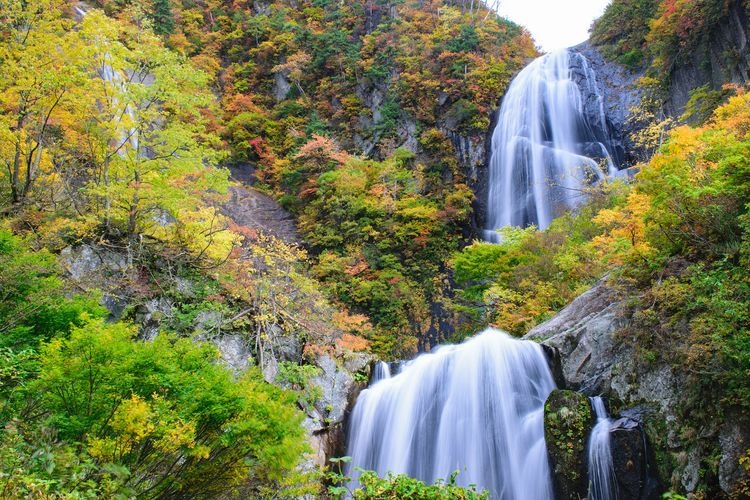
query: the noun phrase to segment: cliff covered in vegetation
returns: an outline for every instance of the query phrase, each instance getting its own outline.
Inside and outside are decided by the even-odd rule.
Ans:
[[[480,2],[439,0],[295,1],[102,1],[87,5],[64,0],[8,1],[0,14],[0,206],[0,496],[290,496],[322,493],[320,465],[342,446],[344,421],[352,397],[368,378],[371,356],[406,358],[449,337],[462,338],[491,322],[519,336],[549,319],[606,275],[608,284],[598,286],[532,335],[560,349],[568,382],[585,392],[608,394],[616,411],[642,403],[665,486],[706,497],[747,494],[748,327],[750,99],[746,89],[745,3],[616,0],[594,27],[592,42],[605,56],[646,72],[632,141],[646,152],[634,182],[602,182],[586,194],[589,203],[557,219],[543,233],[534,228],[506,228],[502,244],[469,243],[492,114],[513,75],[538,53],[525,30],[493,14]],[[390,495],[424,487],[401,476],[381,482],[370,473],[362,483]],[[425,495],[474,496],[451,483],[427,488]],[[684,106],[693,126],[671,127]],[[688,97],[680,82],[708,84]],[[255,187],[237,186],[224,166]],[[613,349],[590,348],[588,333]],[[570,311],[585,311],[585,329]]]
[[[85,4],[62,0],[6,1],[0,15],[0,140],[2,220],[0,230],[0,451],[2,496],[254,496],[319,494],[322,464],[341,443],[343,421],[351,393],[368,377],[370,349],[390,357],[414,352],[430,328],[444,289],[446,259],[459,247],[472,212],[471,169],[481,163],[490,114],[513,72],[536,53],[528,35],[519,27],[469,3],[427,2],[204,2],[126,2]],[[233,185],[226,166],[261,190]],[[299,233],[291,226],[291,217],[267,195],[271,194],[297,218]]]
[[[710,0],[691,1],[669,0],[616,0],[607,7],[605,14],[592,25],[591,42],[602,50],[605,56],[630,67],[649,67],[648,77],[658,81],[662,87],[665,109],[668,115],[675,117],[687,112],[686,117],[700,121],[709,118],[710,109],[726,98],[727,93],[721,90],[724,84],[746,85],[750,80],[750,60],[748,56],[748,37],[750,30],[748,11],[750,4],[743,0],[714,1]]]

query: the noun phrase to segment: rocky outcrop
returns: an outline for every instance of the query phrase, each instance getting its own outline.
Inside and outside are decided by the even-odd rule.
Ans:
[[[346,420],[353,407],[358,395],[366,386],[372,363],[372,357],[365,354],[349,353],[338,360],[328,355],[319,356],[315,364],[321,368],[321,373],[311,381],[320,391],[322,395],[307,412],[307,417],[303,424],[309,433],[313,453],[310,459],[316,466],[326,466],[330,458],[344,455],[346,446]]]
[[[555,497],[559,500],[577,500],[586,496],[588,491],[586,442],[594,423],[591,406],[587,397],[581,393],[567,390],[554,390],[547,399],[544,408],[544,422],[545,436],[555,488]]]
[[[221,209],[224,214],[230,217],[239,225],[250,229],[256,232],[272,236],[290,244],[299,244],[301,240],[297,233],[293,217],[269,196],[251,187],[234,186],[229,189],[231,199],[223,205]]]
[[[750,444],[750,424],[747,417],[739,415],[718,415],[714,421],[700,429],[697,436],[683,431],[692,427],[690,416],[681,411],[686,384],[684,372],[673,366],[657,362],[647,365],[640,362],[635,344],[622,337],[631,320],[628,315],[627,297],[603,280],[575,300],[555,317],[531,330],[524,338],[536,340],[559,352],[562,371],[567,385],[590,395],[602,395],[608,398],[624,419],[617,422],[612,434],[617,474],[621,481],[622,498],[647,498],[660,488],[654,478],[658,469],[661,482],[671,489],[693,492],[706,481],[705,468],[718,454],[716,486],[727,495],[748,480],[748,472],[740,464]],[[652,443],[655,455],[649,458],[646,443]],[[623,410],[638,406],[638,411]]]
[[[636,411],[626,412],[610,426],[610,436],[615,480],[619,498],[626,499],[659,500],[662,489],[661,485],[656,474],[655,465],[652,451],[648,443],[641,420],[642,416]]]
[[[750,22],[747,10],[742,1],[734,0],[730,2],[728,15],[723,18],[707,38],[707,43],[691,52],[688,58],[675,66],[670,75],[669,82],[669,96],[665,106],[669,115],[679,117],[683,112],[693,89],[706,85],[719,90],[726,82],[746,86],[750,81],[750,51],[748,45],[750,34]]]
[[[570,387],[592,395],[609,392],[613,363],[619,356],[614,335],[626,322],[621,316],[621,304],[618,300],[618,294],[603,281],[580,296],[553,318],[531,330],[524,338],[541,341],[545,345],[559,351],[565,383]]]
[[[584,107],[589,123],[601,123],[599,116],[603,112],[606,118],[606,123],[598,126],[606,128],[608,145],[614,160],[620,168],[627,168],[640,161],[645,160],[644,154],[631,138],[637,130],[637,123],[631,119],[631,110],[641,102],[642,92],[637,83],[643,75],[643,71],[634,71],[605,59],[599,51],[587,41],[570,49],[581,54],[587,59],[589,69],[595,73],[597,86],[596,90],[601,97],[601,102],[591,90],[581,86],[584,102]],[[577,82],[584,79],[579,75],[585,68],[574,69],[574,78]]]
[[[239,376],[253,365],[260,365],[266,381],[291,388],[278,378],[281,363],[303,364],[311,361],[320,373],[309,381],[311,393],[316,396],[313,403],[299,403],[306,416],[303,425],[307,429],[313,453],[301,467],[308,471],[327,464],[329,458],[344,453],[345,420],[356,396],[368,380],[372,359],[369,355],[350,352],[336,345],[327,345],[328,352],[303,361],[303,344],[298,335],[286,333],[279,325],[270,325],[267,337],[261,346],[256,345],[254,334],[241,328],[233,330],[224,311],[200,310],[191,321],[188,332],[195,340],[211,342],[217,347],[221,361]],[[66,248],[61,252],[59,260],[71,284],[82,290],[101,290],[112,320],[121,319],[124,310],[140,328],[140,340],[151,340],[175,320],[181,306],[194,300],[196,284],[187,278],[172,275],[160,277],[160,293],[144,297],[141,292],[129,288],[133,283],[148,284],[149,273],[144,267],[130,262],[124,249],[97,244],[84,244]],[[252,232],[272,236],[290,244],[300,243],[292,217],[270,197],[250,187],[230,187],[231,198],[221,210],[248,234]]]
[[[126,254],[121,251],[100,245],[87,244],[63,248],[59,256],[59,261],[69,278],[80,290],[99,290],[103,293],[102,302],[110,313],[110,319],[119,318],[128,303],[128,298],[121,293],[121,281],[130,268]]]

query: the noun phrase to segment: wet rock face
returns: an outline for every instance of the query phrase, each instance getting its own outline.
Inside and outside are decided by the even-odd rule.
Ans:
[[[545,402],[544,415],[545,438],[555,485],[555,495],[558,500],[575,500],[586,497],[588,489],[586,443],[594,423],[594,418],[588,398],[583,394],[567,390],[554,390]]]
[[[623,417],[614,422],[610,430],[611,445],[616,482],[620,498],[625,499],[633,499],[656,500],[660,498],[661,487],[654,471],[654,464],[641,423],[636,419],[628,417]]]
[[[600,128],[606,128],[610,135],[609,144],[612,156],[620,168],[625,168],[645,159],[644,154],[629,138],[636,130],[630,119],[630,110],[640,102],[642,94],[637,84],[638,79],[643,76],[643,72],[633,71],[621,65],[606,60],[596,48],[591,46],[587,41],[571,49],[585,57],[591,70],[596,74],[597,89],[603,100],[599,101],[591,91],[581,86],[587,118],[593,124]],[[582,78],[582,68],[574,70],[574,78],[578,83]],[[600,105],[602,106],[606,119],[606,124],[596,116],[601,114]]]

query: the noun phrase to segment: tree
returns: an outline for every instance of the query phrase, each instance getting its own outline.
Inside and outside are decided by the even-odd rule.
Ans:
[[[0,227],[0,310],[0,348],[8,348],[17,353],[29,348],[36,349],[40,340],[47,340],[55,335],[69,331],[71,325],[81,324],[81,313],[98,316],[102,315],[104,309],[97,305],[95,297],[79,296],[67,297],[63,281],[58,277],[59,269],[55,257],[45,249],[35,252],[30,249],[27,243],[7,230]]]
[[[151,497],[188,496],[215,496],[249,485],[256,490],[282,480],[294,467],[306,447],[300,425],[301,416],[295,408],[296,397],[262,381],[259,372],[253,370],[236,382],[229,371],[218,363],[215,348],[185,339],[178,340],[163,334],[153,342],[133,342],[134,328],[125,324],[106,324],[101,321],[91,321],[71,332],[70,338],[55,338],[43,348],[39,362],[39,376],[26,387],[29,407],[21,411],[40,416],[42,420],[29,422],[55,429],[60,443],[80,443],[83,457],[90,457],[97,467],[81,480],[96,480],[98,473],[118,469],[121,480],[120,492]],[[14,470],[1,481],[13,481],[13,476],[24,471]],[[48,487],[57,492],[54,481]]]
[[[1,4],[0,31],[4,34],[0,41],[0,63],[3,68],[0,80],[0,160],[4,164],[11,203],[18,204],[26,200],[34,183],[44,170],[49,171],[49,159],[46,154],[54,139],[53,131],[62,109],[70,106],[71,90],[82,85],[86,77],[78,58],[81,48],[75,35],[71,30],[72,20],[64,17],[63,12],[70,3],[64,0],[4,0]]]
[[[169,0],[153,0],[153,4],[151,16],[153,23],[153,29],[156,34],[161,35],[168,35],[173,33],[175,28],[174,19]]]
[[[90,197],[88,220],[91,226],[102,225],[107,236],[124,238],[131,249],[137,237],[142,236],[169,242],[187,232],[182,238],[190,250],[202,255],[212,245],[219,248],[214,254],[229,253],[233,241],[221,216],[206,204],[227,190],[227,171],[212,167],[220,158],[218,137],[207,129],[213,98],[207,90],[207,75],[191,66],[180,56],[164,48],[159,39],[149,32],[114,24],[101,13],[94,10],[84,18],[80,33],[89,48],[88,59],[91,71],[99,76],[86,89],[94,97],[88,101],[87,118],[78,128],[78,142],[95,166],[96,174],[89,180],[86,192]],[[126,46],[118,40],[126,36],[133,40],[132,46]]]

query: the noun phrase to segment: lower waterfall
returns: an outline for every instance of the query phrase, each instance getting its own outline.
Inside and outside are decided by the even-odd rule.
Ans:
[[[601,397],[592,397],[591,402],[597,418],[595,425],[591,432],[588,445],[588,463],[589,479],[588,500],[614,500],[618,498],[611,450],[610,435],[611,423],[603,401]]]
[[[474,484],[480,490],[489,490],[492,499],[513,500],[550,499],[553,493],[543,428],[544,402],[555,386],[544,352],[539,344],[515,339],[500,330],[489,329],[459,345],[444,346],[403,365],[396,375],[388,378],[381,367],[378,380],[360,394],[351,417],[347,454],[353,458],[347,471],[352,479],[350,488],[357,487],[357,467],[375,471],[382,476],[390,472],[406,474],[429,483],[449,477],[452,472],[459,471],[457,483],[464,486]]]

